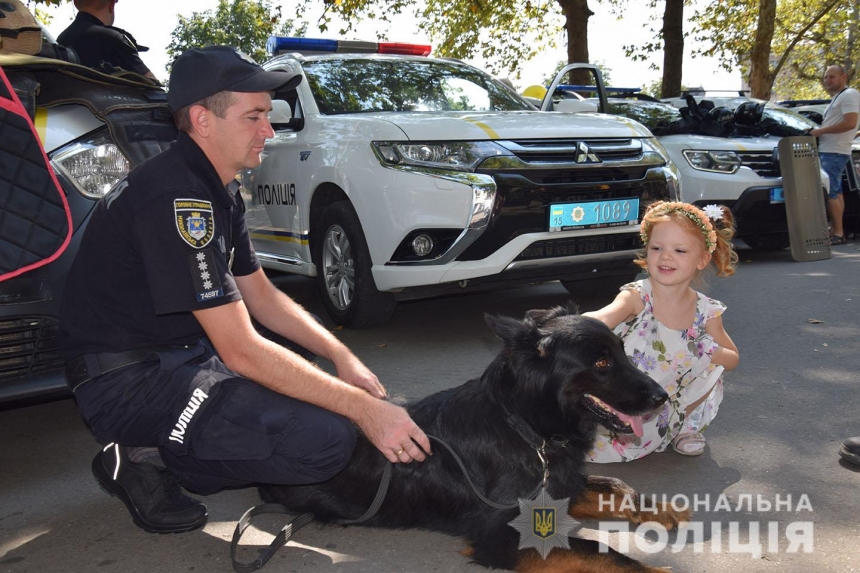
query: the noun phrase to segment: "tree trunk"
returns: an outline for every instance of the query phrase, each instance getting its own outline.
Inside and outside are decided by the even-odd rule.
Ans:
[[[757,29],[750,59],[750,68],[749,81],[752,97],[769,100],[771,95],[773,76],[770,69],[771,44],[774,33],[777,0],[759,0],[759,16]]]
[[[661,97],[666,98],[681,95],[684,39],[683,30],[683,18],[684,0],[666,0],[663,22],[662,34],[664,41],[664,48],[663,71],[661,91]]]
[[[594,13],[588,8],[587,0],[558,0],[559,4],[566,19],[565,26],[567,37],[567,47],[568,63],[589,63],[588,44],[588,18]],[[591,74],[586,70],[574,70],[570,75],[569,81],[573,84],[588,84],[592,83]]]
[[[848,75],[848,81],[851,82],[856,72],[856,61],[854,56],[857,45],[857,38],[860,26],[860,0],[855,0],[848,24],[847,37],[846,58],[843,64],[845,70]]]

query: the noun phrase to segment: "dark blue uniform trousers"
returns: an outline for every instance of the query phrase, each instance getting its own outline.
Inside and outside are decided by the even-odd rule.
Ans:
[[[97,440],[103,443],[115,442],[124,446],[158,446],[165,463],[186,489],[202,494],[211,494],[223,489],[262,484],[301,485],[326,481],[341,471],[349,462],[357,437],[356,426],[343,417],[318,407],[274,392],[229,370],[218,357],[207,339],[191,347],[155,351],[145,360],[96,377],[78,387],[75,394],[79,409]]]

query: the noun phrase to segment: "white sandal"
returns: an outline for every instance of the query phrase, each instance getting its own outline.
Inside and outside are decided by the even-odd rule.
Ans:
[[[706,441],[701,432],[683,432],[674,438],[671,443],[673,450],[681,455],[690,456],[698,456],[703,454],[706,446]]]

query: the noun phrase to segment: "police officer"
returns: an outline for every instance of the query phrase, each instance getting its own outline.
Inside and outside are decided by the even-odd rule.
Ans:
[[[112,26],[115,19],[115,5],[118,0],[74,0],[74,4],[79,11],[75,19],[57,38],[59,44],[73,48],[79,56],[81,64],[109,73],[114,73],[118,68],[155,79],[152,73],[139,57],[139,52],[148,51],[147,47],[138,45],[133,37],[126,31]]]
[[[431,445],[404,409],[387,402],[385,389],[371,371],[299,305],[276,288],[265,275],[251,246],[236,174],[241,169],[259,166],[265,140],[275,135],[266,115],[271,109],[270,91],[295,89],[302,76],[263,69],[234,48],[215,46],[188,50],[174,62],[167,99],[180,132],[174,146],[139,166],[97,205],[68,277],[60,321],[60,349],[68,363],[66,374],[81,413],[99,442],[107,445],[92,461],[97,482],[125,503],[136,524],[148,531],[177,532],[201,527],[206,521],[206,507],[182,493],[179,485],[201,494],[259,483],[288,484],[318,483],[334,476],[349,462],[356,439],[356,427],[392,462],[423,461]],[[260,336],[252,326],[252,316],[265,327],[335,364],[337,377],[329,375],[289,349]]]

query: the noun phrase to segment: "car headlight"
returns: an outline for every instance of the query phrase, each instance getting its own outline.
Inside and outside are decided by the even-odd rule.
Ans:
[[[115,185],[129,173],[130,164],[117,147],[109,138],[109,134],[105,133],[81,142],[76,142],[64,148],[53,154],[51,160],[56,170],[64,174],[74,185],[81,194],[92,199],[98,199],[105,195]]]
[[[741,160],[735,152],[729,151],[712,151],[684,150],[683,154],[690,166],[697,170],[731,174],[735,173],[741,165]]]
[[[458,142],[426,143],[404,142],[373,142],[373,146],[383,164],[390,165],[426,167],[449,170],[473,172],[481,162],[490,157],[508,155],[512,153],[493,142],[485,141],[478,142]]]

